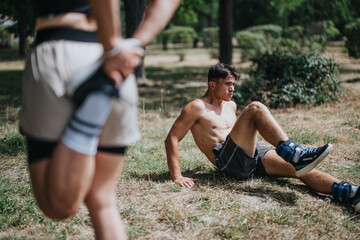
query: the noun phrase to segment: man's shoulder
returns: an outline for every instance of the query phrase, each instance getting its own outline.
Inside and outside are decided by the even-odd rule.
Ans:
[[[227,102],[227,105],[234,109],[236,111],[237,106],[235,102],[232,100],[231,100]]]
[[[198,111],[197,112],[205,110],[205,104],[202,100],[197,98],[193,100],[184,107],[184,110],[194,111]]]

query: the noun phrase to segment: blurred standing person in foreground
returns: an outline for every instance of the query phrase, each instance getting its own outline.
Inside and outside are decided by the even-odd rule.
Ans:
[[[117,208],[116,193],[116,182],[124,161],[125,148],[140,139],[137,124],[137,91],[135,78],[133,74],[134,68],[139,65],[144,53],[144,48],[166,26],[179,4],[180,0],[153,0],[148,7],[144,19],[131,39],[122,39],[120,27],[120,9],[118,0],[68,0],[64,1],[46,0],[34,0],[36,16],[36,45],[27,60],[23,80],[23,103],[20,121],[20,130],[27,137],[29,169],[34,194],[41,210],[49,217],[55,219],[65,219],[75,214],[83,201],[87,204],[97,239],[126,239],[126,233]]]

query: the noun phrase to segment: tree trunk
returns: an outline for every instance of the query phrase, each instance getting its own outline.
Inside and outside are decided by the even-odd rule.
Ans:
[[[219,0],[219,31],[220,53],[220,62],[228,64],[232,64],[232,46],[233,24],[233,0]]]
[[[26,51],[27,47],[26,36],[26,26],[25,19],[23,17],[19,17],[18,21],[18,25],[19,43],[19,55],[21,56],[25,56]]]
[[[143,19],[146,8],[147,2],[146,0],[124,0],[125,13],[126,33],[126,37],[128,38],[132,36]],[[144,63],[143,60],[139,67],[136,68],[135,73],[137,80],[140,84],[144,84],[146,81],[146,77],[145,72]]]

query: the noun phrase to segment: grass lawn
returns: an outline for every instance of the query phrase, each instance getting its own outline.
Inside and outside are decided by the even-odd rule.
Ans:
[[[218,172],[197,148],[189,133],[180,144],[180,162],[184,176],[199,179],[194,189],[182,188],[172,182],[167,168],[165,149],[163,142],[181,107],[195,97],[200,97],[205,93],[207,71],[210,64],[216,63],[216,59],[210,59],[206,51],[201,49],[187,51],[186,60],[180,63],[175,51],[166,53],[150,49],[146,58],[147,78],[153,84],[140,86],[139,121],[142,137],[139,143],[129,149],[127,155],[127,162],[118,183],[118,204],[121,215],[127,226],[129,239],[360,239],[360,214],[355,214],[351,207],[341,205],[333,201],[329,196],[315,193],[298,180],[283,178],[255,178],[244,181],[238,181],[226,178]],[[64,222],[53,221],[45,217],[38,208],[32,193],[27,170],[25,140],[18,132],[18,116],[20,108],[21,79],[23,60],[13,57],[6,59],[0,58],[0,239],[94,239],[90,220],[86,209],[83,205],[78,214]],[[304,145],[317,146],[329,141],[334,144],[334,151],[316,168],[343,179],[360,185],[360,61],[347,58],[341,50],[341,46],[334,43],[328,47],[328,54],[341,63],[341,78],[344,94],[340,100],[319,106],[301,106],[271,111],[292,139]],[[240,63],[235,55],[234,62],[245,73],[248,69],[249,63]]]

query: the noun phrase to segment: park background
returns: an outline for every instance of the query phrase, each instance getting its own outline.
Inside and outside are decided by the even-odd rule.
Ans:
[[[315,1],[309,0],[218,0],[189,0],[183,1],[173,20],[148,48],[143,66],[137,72],[139,79],[139,124],[142,135],[140,142],[128,150],[126,163],[118,184],[118,204],[121,215],[127,225],[129,239],[360,239],[360,217],[351,208],[334,202],[331,197],[313,192],[297,179],[253,178],[242,181],[226,178],[216,170],[197,148],[189,133],[180,144],[180,162],[184,176],[199,179],[194,189],[182,188],[172,182],[167,168],[164,141],[168,131],[184,104],[205,93],[208,67],[220,61],[234,64],[242,74],[235,97],[239,109],[252,100],[259,100],[265,103],[292,139],[304,145],[317,146],[330,142],[334,144],[334,151],[317,168],[344,180],[360,184],[360,59],[360,0]],[[0,4],[0,102],[0,239],[94,239],[86,207],[82,207],[77,215],[64,222],[53,221],[45,217],[38,208],[32,193],[27,170],[25,139],[18,133],[18,119],[21,102],[21,79],[25,56],[34,40],[33,24],[30,0],[2,0]],[[146,0],[126,0],[122,2],[123,36],[130,36],[138,24],[147,4]],[[262,138],[260,142],[266,145]]]

